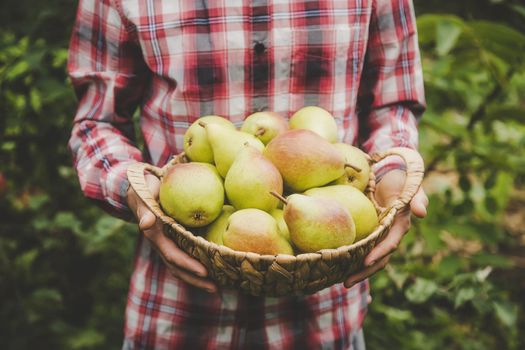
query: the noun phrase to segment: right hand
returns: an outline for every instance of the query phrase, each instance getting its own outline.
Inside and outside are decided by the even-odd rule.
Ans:
[[[149,210],[133,189],[130,186],[127,193],[127,199],[128,205],[139,223],[139,228],[144,235],[151,243],[167,266],[168,270],[173,276],[182,280],[189,284],[207,291],[213,293],[217,291],[217,287],[210,279],[206,278],[207,274],[206,268],[197,260],[193,258],[177,247],[175,243],[165,236],[162,229],[162,222],[156,218],[154,214]],[[150,191],[156,199],[158,198],[160,183],[159,179],[151,174],[146,174],[146,183]]]

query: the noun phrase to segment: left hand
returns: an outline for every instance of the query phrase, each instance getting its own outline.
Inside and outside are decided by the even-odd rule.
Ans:
[[[367,278],[385,267],[389,260],[391,255],[397,248],[401,240],[408,231],[410,227],[410,215],[411,213],[420,218],[425,217],[427,213],[428,199],[421,186],[410,203],[410,210],[403,210],[397,215],[393,224],[388,234],[367,256],[364,261],[365,267],[362,271],[350,276],[344,283],[345,287],[350,288],[357,283]],[[375,195],[377,201],[382,207],[387,207],[398,197],[402,190],[405,180],[406,175],[404,171],[398,170],[394,170],[386,173],[377,185]]]

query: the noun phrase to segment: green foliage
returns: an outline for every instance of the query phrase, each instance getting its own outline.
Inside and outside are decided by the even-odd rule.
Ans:
[[[523,285],[518,281],[523,278],[513,256],[525,252],[519,236],[506,225],[510,208],[523,204],[515,192],[522,190],[525,168],[522,152],[525,141],[525,113],[524,65],[525,37],[523,28],[509,26],[497,16],[491,20],[472,18],[478,8],[465,19],[457,15],[444,13],[423,14],[418,17],[419,38],[422,51],[428,110],[421,122],[421,150],[427,165],[425,188],[431,193],[428,219],[416,221],[388,268],[372,279],[373,300],[365,330],[370,349],[522,349],[525,345],[517,330],[523,329],[525,322],[518,310],[525,311],[522,299]],[[488,11],[492,5],[476,3]],[[507,3],[512,10],[519,5]]]
[[[518,329],[525,329],[523,290],[523,261],[514,257],[524,255],[523,237],[525,168],[523,153],[525,142],[525,8],[520,1],[468,0],[463,1],[417,0],[416,7],[429,110],[421,121],[421,150],[427,163],[426,189],[432,195],[428,219],[416,221],[387,269],[371,279],[373,300],[364,330],[370,349],[525,349],[524,340],[518,336]],[[68,38],[77,2],[68,0],[18,1],[7,0],[0,4],[0,259],[0,335],[3,349],[116,349],[121,345],[123,317],[134,245],[137,235],[135,226],[107,216],[81,195],[66,146],[76,102],[65,74]]]

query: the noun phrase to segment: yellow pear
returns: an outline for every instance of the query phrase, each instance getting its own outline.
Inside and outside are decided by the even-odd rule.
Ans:
[[[336,143],[338,138],[337,131],[337,125],[332,115],[327,111],[320,107],[314,106],[308,106],[302,108],[292,115],[289,121],[290,129],[307,129],[316,133],[332,143]]]
[[[206,229],[204,234],[204,238],[211,242],[215,243],[219,245],[223,245],[223,235],[225,231],[228,224],[228,220],[231,215],[235,212],[235,208],[229,205],[224,205],[220,214],[218,218],[209,225]]]
[[[222,125],[216,124],[201,123],[200,125],[206,129],[207,136],[213,151],[214,161],[219,173],[223,178],[226,177],[227,173],[237,154],[242,148],[247,143],[261,152],[264,148],[264,144],[259,139],[252,135],[241,131],[231,129]]]
[[[293,255],[293,249],[287,240],[279,234],[277,224],[274,218],[269,214],[261,210],[251,208],[237,211],[230,216],[226,230],[223,236],[224,245],[232,249],[240,251],[257,253],[264,255],[269,255],[286,254]]]
[[[378,225],[378,217],[377,212],[372,202],[360,191],[353,186],[343,185],[335,185],[325,187],[313,188],[305,192],[304,194],[315,198],[323,198],[336,200],[339,203],[349,211],[355,224],[356,232],[356,241],[363,239],[373,232]]]
[[[261,140],[266,146],[273,138],[289,129],[287,120],[282,116],[277,113],[268,111],[263,111],[254,113],[247,117],[241,127],[241,131],[246,132],[255,136]]]
[[[291,241],[289,230],[284,219],[284,211],[281,209],[275,209],[270,212],[270,215],[272,215],[276,221],[278,226],[279,232],[283,237],[289,241]]]
[[[159,200],[163,210],[169,215],[182,224],[189,227],[202,227],[214,221],[219,215],[223,206],[224,200],[224,189],[222,180],[214,166],[207,163],[191,162],[193,163],[180,163],[170,167],[166,175],[162,179],[159,192]]]
[[[283,180],[277,168],[267,159],[262,154],[259,150],[247,144],[239,151],[225,178],[225,189],[228,200],[237,210],[249,208],[254,208],[269,212],[277,207],[279,200],[270,194],[271,191],[275,191],[282,195],[283,187]]]
[[[206,131],[198,124],[203,122],[208,123],[219,124],[230,129],[235,130],[235,126],[228,120],[222,117],[211,115],[212,116],[203,116],[193,123],[186,131],[184,137],[184,152],[189,159],[194,162],[203,162],[212,164],[214,163],[213,152],[207,138]]]
[[[345,174],[333,182],[333,184],[342,185],[349,185],[353,186],[361,191],[365,190],[368,184],[370,175],[370,166],[368,162],[366,154],[358,148],[348,144],[342,143],[337,143],[333,145],[342,153],[345,158],[345,162],[353,165],[356,167],[347,167],[345,170]]]

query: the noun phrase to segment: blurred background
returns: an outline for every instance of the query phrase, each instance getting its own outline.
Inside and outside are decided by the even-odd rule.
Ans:
[[[431,198],[428,219],[417,220],[387,269],[371,279],[373,300],[366,322],[365,333],[369,349],[525,349],[525,317],[525,110],[525,6],[522,0],[415,0],[429,109],[421,122],[421,150],[427,165],[425,187]],[[0,342],[2,349],[116,349],[121,345],[124,308],[137,231],[134,226],[108,216],[82,196],[66,145],[72,123],[76,102],[65,73],[68,41],[76,9],[76,0],[3,0],[0,5]]]

